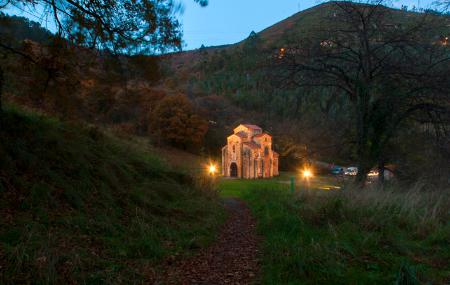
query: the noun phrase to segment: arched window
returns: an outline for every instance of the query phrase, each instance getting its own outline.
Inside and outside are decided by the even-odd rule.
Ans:
[[[264,155],[267,155],[265,156],[269,155],[269,148],[266,146],[264,150]]]
[[[235,153],[235,145],[233,145],[232,148],[233,153]]]

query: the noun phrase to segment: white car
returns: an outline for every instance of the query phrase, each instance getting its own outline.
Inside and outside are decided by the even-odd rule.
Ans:
[[[356,167],[347,167],[345,170],[344,174],[347,175],[352,176],[356,176],[358,172],[358,168]]]

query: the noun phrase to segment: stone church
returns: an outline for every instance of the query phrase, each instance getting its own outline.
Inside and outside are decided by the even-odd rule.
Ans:
[[[248,179],[265,178],[273,177],[278,175],[278,162],[279,156],[272,148],[272,137],[268,134],[263,132],[261,128],[255,125],[247,124],[242,124],[234,129],[234,134],[227,137],[227,145],[222,148],[222,175],[228,177],[236,177]]]

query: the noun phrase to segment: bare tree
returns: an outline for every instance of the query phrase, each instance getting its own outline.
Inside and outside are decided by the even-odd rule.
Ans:
[[[281,55],[279,50],[275,57],[277,63],[274,71],[281,79],[283,86],[306,87],[314,87],[340,90],[339,95],[346,96],[351,103],[354,122],[353,128],[356,138],[356,146],[359,170],[357,181],[363,184],[370,169],[378,164],[382,178],[385,161],[384,153],[387,145],[405,121],[426,117],[433,123],[442,122],[449,113],[450,92],[450,51],[445,37],[449,32],[447,17],[434,13],[415,13],[407,15],[403,11],[391,9],[384,6],[382,0],[375,3],[359,3],[343,1],[327,3],[329,13],[323,17],[321,26],[307,38],[298,42],[294,41],[285,46]],[[443,131],[443,123],[435,124],[438,131]]]

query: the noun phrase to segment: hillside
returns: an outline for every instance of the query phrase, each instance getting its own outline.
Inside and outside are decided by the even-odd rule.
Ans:
[[[236,124],[252,122],[269,131],[274,137],[275,147],[281,154],[281,169],[294,169],[299,162],[299,158],[307,158],[344,164],[355,163],[355,151],[350,142],[354,142],[353,115],[352,104],[340,91],[320,86],[298,87],[284,76],[290,73],[289,62],[280,63],[282,58],[287,54],[292,61],[298,63],[294,53],[303,50],[303,43],[320,45],[333,35],[333,31],[338,24],[345,25],[345,17],[340,15],[335,2],[327,2],[300,12],[258,33],[251,33],[247,39],[235,44],[217,47],[209,47],[165,56],[163,61],[170,72],[166,72],[163,85],[166,89],[184,93],[200,108],[213,111],[206,112],[206,116],[217,124],[212,126],[206,141],[211,149],[218,149]],[[442,17],[432,11],[409,11],[380,6],[378,8],[384,16],[383,26],[403,31],[425,21],[442,23],[443,29],[430,29],[426,36],[432,43],[444,35],[450,34],[448,21],[449,17]],[[396,156],[406,155],[415,151],[422,152],[425,148],[417,149],[396,149]],[[375,6],[345,2],[339,2],[362,10]],[[417,175],[420,170],[416,169],[416,173],[408,173],[404,176]],[[417,134],[414,138],[420,138],[422,134]],[[426,144],[420,141],[416,146]],[[418,163],[413,161],[410,165]]]
[[[262,44],[270,49],[278,49],[282,47],[293,37],[300,39],[307,39],[310,33],[319,27],[323,29],[329,28],[323,25],[323,18],[333,14],[336,9],[333,5],[333,2],[326,2],[312,7],[296,13],[289,17],[264,29],[256,34],[261,41]],[[175,68],[175,71],[188,71],[192,72],[201,62],[207,60],[214,54],[228,52],[234,52],[250,41],[251,37],[237,43],[220,46],[212,46],[193,50],[170,54],[164,57],[169,65]],[[414,11],[408,11],[385,7],[385,8],[393,13],[392,23],[403,23],[411,19],[418,19],[421,14]],[[354,4],[357,5],[366,5],[364,4]]]
[[[38,23],[30,20],[24,17],[14,16],[10,16],[0,12],[0,34],[2,38],[3,43],[7,43],[13,46],[20,46],[23,40],[30,40],[44,44],[45,43],[49,43],[53,35],[50,31],[44,28]]]
[[[248,38],[238,43],[164,55],[160,57],[136,56],[115,57],[110,54],[98,54],[65,47],[52,49],[45,46],[31,46],[31,51],[42,49],[39,53],[33,55],[42,60],[32,65],[15,56],[0,59],[5,67],[5,100],[33,107],[64,119],[87,121],[94,124],[112,126],[132,134],[149,137],[155,143],[216,157],[220,157],[220,150],[226,138],[238,123],[251,123],[258,124],[274,136],[275,148],[282,156],[280,167],[284,170],[292,170],[300,163],[299,158],[308,158],[342,164],[355,163],[355,152],[353,146],[345,142],[354,140],[351,125],[353,121],[350,103],[336,92],[319,88],[296,88],[292,86],[284,86],[279,82],[273,59],[279,57],[282,49],[310,40],[317,42],[317,31],[333,28],[336,19],[334,13],[334,2],[327,2],[300,12],[257,33],[251,33]],[[180,122],[177,117],[170,98],[174,95],[181,99],[185,113],[197,123],[195,135],[185,134],[190,129],[187,125],[169,126],[162,121]],[[421,19],[424,13],[381,7],[389,13],[388,24],[394,26]],[[172,138],[164,137],[165,127],[179,130],[178,138],[196,138],[195,141],[176,141]],[[36,29],[37,23],[27,23],[26,19],[12,18],[9,22],[19,21],[16,29],[12,28],[10,34],[16,34],[29,24]],[[423,145],[422,149],[404,149],[396,150],[400,155],[430,149],[421,140],[416,146]],[[30,36],[31,29],[17,35],[18,42]],[[155,123],[162,113],[170,114],[165,118]],[[421,171],[417,168],[414,173],[406,173],[411,177]],[[411,165],[418,165],[424,162],[414,161]],[[57,72],[51,71],[56,64]],[[162,106],[170,110],[165,112]]]
[[[286,33],[298,33],[300,28],[307,30],[311,28],[318,23],[318,18],[323,15],[329,12],[330,8],[330,3],[324,3],[299,12],[257,33],[256,35],[263,40],[264,44],[269,44],[277,46],[280,46],[285,39]],[[177,72],[184,71],[192,71],[203,61],[207,60],[213,54],[236,51],[244,45],[249,39],[247,38],[237,43],[220,46],[212,46],[170,54],[163,57],[170,66]]]
[[[151,280],[157,271],[157,265],[168,255],[182,255],[206,244],[214,238],[215,231],[222,219],[222,211],[214,194],[209,188],[199,189],[193,179],[171,169],[140,140],[121,139],[92,126],[63,123],[55,119],[10,108],[6,111],[0,136],[0,284],[43,283],[47,284],[138,283]]]

